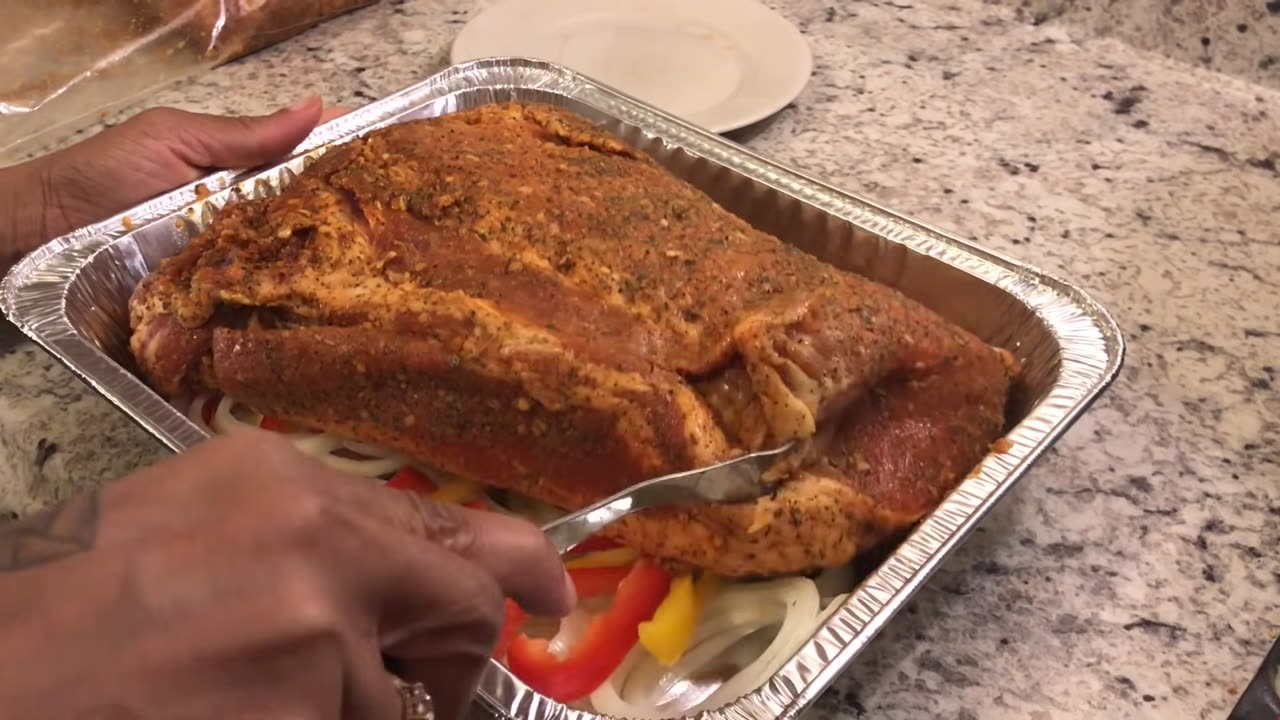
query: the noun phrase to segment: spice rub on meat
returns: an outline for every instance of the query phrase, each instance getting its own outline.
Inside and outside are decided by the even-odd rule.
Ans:
[[[1018,369],[1013,359],[890,288],[837,269],[758,231],[649,159],[569,112],[508,103],[394,125],[330,150],[275,198],[230,203],[190,245],[139,284],[131,303],[132,349],[147,379],[164,395],[213,389],[293,422],[394,449],[463,477],[572,510],[649,477],[703,465],[791,439],[807,440],[805,463],[781,480],[776,494],[753,503],[650,511],[625,519],[610,532],[640,551],[733,576],[785,573],[839,564],[926,515],[981,458],[1003,427],[1006,395]]]

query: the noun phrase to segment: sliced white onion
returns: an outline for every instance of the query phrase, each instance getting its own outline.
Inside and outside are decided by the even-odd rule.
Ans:
[[[808,633],[797,642],[792,636],[807,629],[811,634],[819,607],[818,593],[813,582],[805,578],[783,578],[776,580],[735,585],[726,588],[710,602],[696,628],[688,650],[672,668],[664,668],[641,647],[633,651],[609,680],[591,695],[592,704],[598,712],[636,720],[653,720],[684,715],[715,704],[727,685],[732,692],[739,686],[746,686],[742,694],[759,686],[750,682],[757,677],[761,684],[767,677],[763,671],[773,667],[776,655],[806,640]],[[717,688],[713,679],[699,680],[707,668],[748,651],[749,664]],[[754,651],[740,646],[756,634],[761,634]],[[790,656],[789,652],[781,656],[782,663]]]
[[[196,396],[188,406],[186,414],[189,420],[202,430],[211,434],[216,434],[216,432],[209,424],[205,422],[203,415],[203,409],[205,404],[212,396],[206,393],[203,393]]]
[[[316,458],[328,466],[343,473],[364,477],[377,477],[393,473],[409,464],[408,458],[372,446],[345,440],[326,433],[310,431],[283,434],[302,452]],[[256,428],[261,425],[262,415],[239,404],[227,396],[222,396],[219,401],[212,418],[212,431],[225,434],[239,429]],[[348,449],[368,457],[361,459],[351,458],[333,454],[339,449]],[[192,406],[189,414],[199,418],[204,399],[197,398],[197,403]]]
[[[610,716],[619,720],[660,720],[670,714],[655,707],[649,706],[634,705],[623,700],[617,687],[618,682],[625,683],[637,663],[653,659],[642,646],[637,645],[626,657],[608,680],[589,695],[591,706],[596,713]]]
[[[746,667],[766,651],[776,636],[780,627],[780,623],[761,628],[730,647],[718,660],[722,667],[741,669]],[[717,683],[717,687],[723,683]]]
[[[538,525],[545,525],[564,516],[568,512],[536,500],[517,494],[510,494],[508,504],[512,513],[520,516]]]
[[[349,451],[370,458],[379,458],[386,457],[396,454],[391,451],[387,450],[376,445],[345,439],[340,442],[344,448]]]
[[[696,679],[704,675],[703,669],[724,660],[727,653],[751,636],[779,625],[781,619],[771,613],[769,617],[761,617],[751,622],[734,625],[704,639],[700,644],[692,645],[673,668],[664,668],[650,656],[637,662],[636,666],[624,680],[622,694],[630,705],[658,711],[657,717],[669,717],[673,712],[679,715],[703,702],[717,689],[720,682],[712,678]],[[773,635],[768,635],[763,642],[765,647]]]
[[[342,447],[342,441],[328,434],[306,431],[293,433],[283,433],[284,437],[290,440],[299,451],[318,458],[324,461],[332,453]]]
[[[249,411],[252,421],[245,421],[236,416],[234,410],[237,404],[227,396],[222,396],[219,401],[212,418],[212,426],[218,433],[228,433],[241,429],[258,428],[261,423],[262,416],[255,412]]]
[[[577,606],[567,616],[561,619],[557,632],[548,643],[548,650],[550,654],[559,659],[564,659],[583,636],[593,617],[592,613],[582,606]]]
[[[783,578],[760,585],[776,584],[775,599],[786,604],[786,615],[778,632],[770,646],[750,665],[739,672],[722,685],[706,700],[695,707],[695,711],[719,707],[761,686],[810,638],[815,629],[820,602],[816,585],[806,578]]]
[[[394,473],[409,464],[408,460],[401,456],[392,456],[359,460],[328,453],[317,456],[319,460],[330,467],[344,473],[357,476],[372,478]]]
[[[846,592],[835,596],[825,601],[826,605],[819,615],[815,626],[815,630],[825,624],[835,612],[840,609],[851,593],[852,592]]]

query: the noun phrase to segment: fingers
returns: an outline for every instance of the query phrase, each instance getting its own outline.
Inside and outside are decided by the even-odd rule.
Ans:
[[[15,227],[23,230],[19,249],[101,219],[155,195],[196,180],[212,170],[255,167],[286,157],[318,124],[348,112],[341,108],[324,109],[320,97],[310,97],[290,107],[262,117],[228,117],[193,113],[171,108],[153,108],[82,142],[38,159],[27,167],[42,181],[33,191],[43,192],[38,213],[29,218],[19,213]]]
[[[256,166],[284,157],[300,143],[322,119],[323,103],[319,97],[310,97],[288,108],[261,117],[228,117],[190,113],[167,109],[155,112],[163,113],[162,121],[169,127],[156,139],[162,139],[170,151],[194,168],[235,168]]]
[[[321,489],[330,499],[325,501],[362,528],[356,534],[376,534],[383,552],[406,556],[411,560],[432,552],[433,548],[446,550],[493,578],[500,596],[510,597],[532,614],[562,616],[569,612],[577,600],[558,554],[538,528],[523,520],[495,513],[473,511],[454,505],[434,502],[414,493],[383,488],[366,480],[345,476],[294,450],[289,443],[259,432],[245,432],[227,439],[243,446],[232,453],[238,457],[252,456],[254,468],[269,475],[299,477],[305,485]],[[301,508],[303,503],[289,495],[279,501],[290,508]],[[209,446],[202,450],[215,457],[230,451]],[[398,571],[405,560],[387,559]],[[386,581],[393,584],[405,579],[395,575]],[[334,536],[338,528],[319,531]],[[303,513],[302,522],[307,522],[311,514]],[[260,487],[254,492],[261,497],[265,492]],[[427,570],[434,577],[440,572]],[[297,510],[283,510],[293,515]]]
[[[392,661],[396,673],[407,682],[422,682],[431,697],[437,720],[453,720],[462,716],[474,696],[484,672],[488,668],[501,621],[493,622],[490,616],[493,612],[501,613],[502,601],[487,608],[488,602],[482,600],[474,621],[466,622],[454,614],[451,621],[426,625],[387,644],[384,651]],[[466,564],[464,560],[455,557],[455,561]]]
[[[376,511],[395,528],[413,537],[438,543],[492,575],[506,596],[513,599],[532,614],[563,616],[577,603],[573,588],[557,552],[538,528],[523,520],[495,513],[470,510],[452,505],[434,502],[414,493],[379,488],[369,496],[377,505]]]
[[[150,134],[165,144],[166,148],[190,167],[197,176],[203,170],[253,167],[286,157],[317,126],[349,113],[352,109],[343,107],[324,107],[320,97],[312,96],[270,115],[255,117],[241,117],[198,114],[169,109],[158,109],[139,116],[139,122],[151,125]]]
[[[437,720],[453,720],[460,718],[475,692],[482,674],[488,663],[504,620],[504,596],[491,576],[474,563],[429,542],[404,544],[405,535],[394,531],[391,536],[399,540],[401,568],[393,561],[387,564],[394,574],[381,578],[384,585],[378,616],[382,651],[391,661],[398,674],[407,681],[423,683],[431,696]]]
[[[452,658],[448,663],[429,660],[406,660],[402,662],[402,676],[408,681],[422,683],[431,697],[435,720],[457,720],[465,715],[468,707],[473,701],[482,679],[490,664],[489,657],[485,656],[463,656],[461,660]]]
[[[550,595],[564,572],[536,528],[424,502],[410,494],[385,490],[366,480],[347,477],[298,452],[288,441],[257,430],[211,441],[103,490],[102,541],[138,558],[128,576],[140,599],[128,608],[162,612],[167,622],[158,625],[150,615],[141,627],[160,633],[151,642],[178,655],[156,657],[156,663],[198,688],[220,689],[220,679],[207,673],[209,658],[226,660],[245,696],[272,702],[265,716],[400,720],[403,698],[384,668],[383,653],[393,660],[401,677],[426,684],[440,720],[458,720],[471,700],[504,622],[504,597],[510,590],[534,606],[542,590],[522,587],[513,577],[521,562],[534,566],[531,575],[552,577]],[[499,563],[479,556],[491,553],[509,556]],[[184,628],[180,638],[164,631],[170,626]]]
[[[361,647],[353,654],[353,661],[348,664],[343,691],[342,718],[358,718],[362,720],[403,720],[403,698],[392,676],[386,671],[380,646],[374,637],[371,642],[363,642]],[[370,638],[359,638],[366,641]]]
[[[459,551],[462,556],[479,565],[495,577],[507,596],[513,599],[527,611],[534,614],[561,617],[569,613],[577,603],[576,592],[558,553],[539,528],[525,520],[496,513],[464,510],[472,527],[473,543]]]
[[[349,716],[380,718],[399,696],[386,677],[377,649],[394,659],[401,677],[426,684],[441,720],[461,718],[487,665],[505,618],[505,598],[510,596],[535,615],[563,615],[573,607],[574,597],[560,558],[537,527],[515,518],[432,502],[416,494],[382,488],[365,479],[347,477],[296,451],[288,442],[266,433],[251,431],[207,443],[183,456],[187,470],[221,465],[217,482],[184,483],[175,467],[165,468],[166,488],[196,487],[207,490],[199,506],[250,524],[240,528],[235,520],[226,531],[243,538],[269,516],[272,533],[261,545],[293,549],[320,565],[344,614],[345,637],[367,638],[372,648],[348,647],[343,698],[353,706]],[[244,500],[255,498],[254,513],[244,513]]]
[[[322,124],[326,123],[351,112],[352,108],[340,106],[332,106],[324,108],[319,123]]]

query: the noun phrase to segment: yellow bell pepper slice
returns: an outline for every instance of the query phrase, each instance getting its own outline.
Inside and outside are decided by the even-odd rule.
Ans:
[[[589,553],[576,558],[569,559],[564,562],[566,569],[577,569],[615,567],[620,567],[632,564],[641,557],[638,552],[630,548],[623,547]]]
[[[480,491],[479,485],[466,481],[454,479],[445,483],[437,490],[429,495],[430,499],[438,502],[460,504],[476,497]]]
[[[695,583],[691,575],[683,575],[673,581],[666,597],[651,620],[640,624],[638,628],[639,641],[665,668],[674,665],[687,650],[695,628],[710,597],[719,587],[719,579],[709,574],[705,574]]]

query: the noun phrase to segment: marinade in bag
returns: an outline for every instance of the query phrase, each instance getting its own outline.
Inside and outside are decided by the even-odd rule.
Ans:
[[[0,163],[11,163],[48,140],[91,125],[107,112],[158,87],[287,39],[318,23],[376,0],[7,0],[0,3],[0,125]]]

